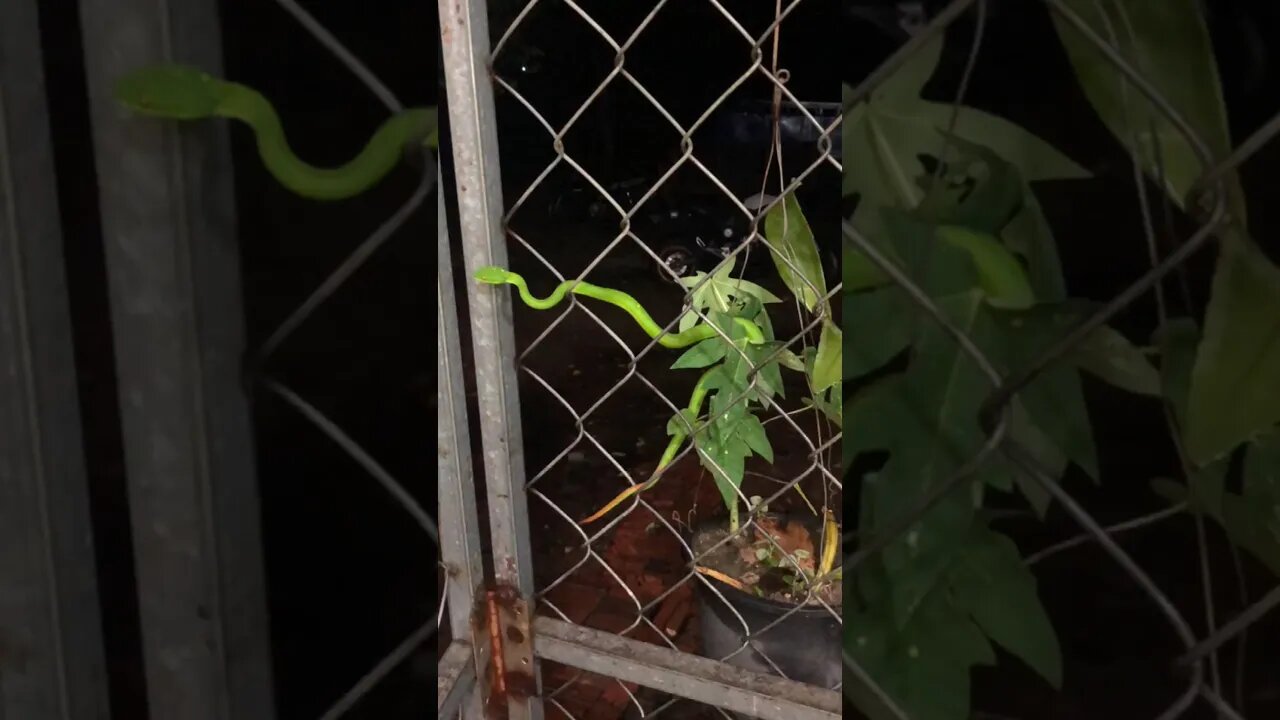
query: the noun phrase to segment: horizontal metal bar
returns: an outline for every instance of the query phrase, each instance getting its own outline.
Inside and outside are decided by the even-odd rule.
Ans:
[[[534,623],[534,651],[538,657],[577,668],[631,682],[683,697],[767,720],[834,720],[841,717],[841,698],[838,692],[743,669],[721,662],[541,616]]]
[[[471,645],[465,641],[455,640],[446,651],[438,666],[438,718],[445,719],[454,718],[475,687],[476,673]]]

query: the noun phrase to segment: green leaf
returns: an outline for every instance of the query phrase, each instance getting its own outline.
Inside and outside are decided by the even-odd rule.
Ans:
[[[706,454],[700,456],[704,467],[709,470],[718,488],[727,507],[731,507],[739,501],[737,488],[741,486],[745,470],[745,460],[749,452],[747,445],[739,438],[727,436],[703,444],[702,448]]]
[[[671,369],[703,368],[714,364],[726,356],[727,347],[723,339],[717,336],[703,340],[687,350],[672,364]]]
[[[1228,453],[1237,446],[1258,436],[1280,421],[1280,270],[1252,243],[1223,243],[1205,321],[1205,327],[1192,372],[1184,431],[1185,449],[1193,462],[1201,466]]]
[[[799,372],[805,372],[806,370],[804,359],[802,359],[792,351],[788,349],[784,349],[779,355],[779,363],[789,369]]]
[[[967,252],[978,273],[979,281],[989,303],[997,307],[1015,309],[1024,309],[1033,305],[1035,301],[1027,276],[1015,256],[993,235],[956,226],[941,226],[936,229],[937,238],[942,241]]]
[[[1015,400],[1010,419],[1009,437],[1038,462],[1040,466],[1056,478],[1061,477],[1070,461],[1057,443],[1035,425],[1021,400]],[[1041,519],[1045,517],[1052,500],[1050,493],[1042,484],[1014,467],[1009,467],[1008,470],[1022,495]]]
[[[920,155],[939,157],[945,141],[941,134],[951,125],[954,104],[927,101],[918,96],[927,78],[934,74],[943,41],[941,35],[917,52],[865,101],[853,106],[845,121],[845,154],[860,161],[845,163],[844,195],[858,195],[863,203],[913,208],[923,195],[914,183],[924,172]],[[961,138],[990,148],[1018,169],[1027,181],[1087,177],[1089,173],[1051,146],[1017,125],[973,108],[961,107],[954,134]]]
[[[1207,144],[1211,158],[1225,158],[1232,149],[1227,114],[1211,39],[1197,0],[1108,0],[1065,0],[1065,4],[1084,20],[1095,33],[1118,49],[1121,56],[1187,121],[1194,132]],[[1162,174],[1170,198],[1181,207],[1187,193],[1205,170],[1187,138],[1174,127],[1164,112],[1157,108],[1116,69],[1112,62],[1069,21],[1051,12],[1058,33],[1085,94],[1112,134],[1127,148],[1135,149],[1145,172],[1158,183]],[[1246,217],[1242,191],[1234,172],[1226,178],[1230,211],[1237,222],[1244,223]]]
[[[750,450],[756,453],[768,462],[773,463],[774,457],[772,448],[763,425],[759,419],[753,414],[747,414],[739,426],[739,432],[742,439]]]
[[[912,619],[930,593],[937,589],[964,549],[963,542],[972,525],[974,514],[969,498],[963,493],[956,493],[942,500],[922,516],[903,536],[887,546],[883,552],[883,563],[890,581],[889,589],[893,620],[897,627],[903,627]],[[890,520],[905,511],[890,493],[881,493],[875,511],[876,517]]]
[[[1188,318],[1171,318],[1166,324],[1157,330],[1153,339],[1160,350],[1160,372],[1162,392],[1172,407],[1175,416],[1180,426],[1185,427],[1186,419],[1188,394],[1195,357],[1196,347],[1200,338],[1200,332],[1195,322]]]
[[[1091,333],[1072,350],[1071,357],[1077,366],[1114,386],[1136,394],[1157,397],[1161,396],[1160,374],[1143,353],[1119,332],[1105,325]]]
[[[861,293],[846,293],[842,299],[844,322],[854,329],[842,354],[845,364],[843,373],[845,378],[855,378],[880,368],[908,347],[911,332],[909,300],[902,289],[892,286]]]
[[[819,305],[823,303],[827,292],[820,255],[813,234],[796,198],[794,193],[788,193],[782,202],[770,209],[765,219],[765,237],[779,274],[788,288],[810,312],[816,312]]]
[[[1067,364],[1050,365],[1018,394],[1033,424],[1068,457],[1094,479],[1098,478],[1097,455],[1078,371]],[[1083,303],[1043,303],[1027,310],[1017,311],[990,310],[1001,344],[999,355],[1008,368],[1023,368],[1033,362],[1063,334],[1074,326],[1091,305]]]
[[[1243,476],[1243,495],[1262,503],[1274,506],[1280,505],[1280,430],[1273,430],[1250,444],[1245,457]]]
[[[979,408],[991,388],[990,381],[935,321],[918,322],[915,350],[905,374],[876,384],[855,399],[854,409],[843,440],[851,456],[867,450],[887,450],[891,455],[875,480],[863,483],[863,503],[867,513],[864,530],[871,533],[914,508],[920,497],[960,467],[985,440],[977,421]],[[891,576],[894,616],[899,623],[909,619],[917,604],[946,569],[945,555],[965,538],[974,510],[968,493],[958,491],[942,501],[917,521],[907,533],[894,539],[882,553]],[[992,329],[984,313],[980,292],[971,292],[937,298],[938,306],[955,326],[972,337],[981,346],[990,342]]]
[[[843,396],[842,381],[832,386],[825,394],[820,393],[812,399],[813,404],[817,407],[838,427],[843,427],[843,419],[842,412]]]
[[[1025,129],[1007,120],[975,108],[965,107],[957,118],[954,135],[971,143],[987,148],[1016,167],[1020,176],[1029,181],[1064,179],[1083,179],[1091,177],[1091,173],[1047,142],[1032,134]],[[930,103],[919,111],[929,117],[938,128],[946,128],[949,123],[953,106],[946,103],[936,104]]]
[[[958,604],[967,609],[986,635],[1031,667],[1056,689],[1061,689],[1063,669],[1062,651],[1054,629],[1039,599],[1035,578],[1025,566],[1016,546],[1010,539],[987,529],[976,529],[951,580],[951,587]]]
[[[1229,493],[1223,496],[1222,516],[1219,521],[1233,542],[1244,548],[1269,568],[1275,575],[1280,576],[1280,517],[1276,512],[1275,506],[1261,506],[1235,493]]]
[[[947,157],[939,182],[935,183],[933,174],[920,178],[919,183],[928,193],[915,212],[937,224],[958,226],[980,233],[991,235],[998,234],[1022,206],[1026,186],[1016,169],[988,147],[973,143],[958,135],[944,131],[939,134],[949,140]]]
[[[1026,261],[1028,278],[1036,297],[1042,301],[1058,301],[1066,298],[1066,286],[1054,236],[1041,207],[1029,187],[1024,186],[1023,205],[1021,209],[1001,231],[1000,236],[1009,248]]]
[[[687,408],[682,408],[679,413],[673,416],[668,422],[666,428],[666,435],[673,436],[678,433],[682,433],[691,434],[693,430],[697,427],[697,417]]]
[[[846,647],[849,653],[902,709],[911,720],[968,720],[970,711],[970,670],[977,665],[992,665],[995,661],[994,651],[980,630],[962,609],[951,604],[943,593],[933,593],[911,623],[895,633],[881,609],[847,615],[845,626]],[[874,699],[861,692],[850,698],[871,717],[878,717]]]
[[[842,353],[842,334],[840,328],[828,319],[824,320],[810,384],[813,392],[820,393],[841,380],[843,368]]]

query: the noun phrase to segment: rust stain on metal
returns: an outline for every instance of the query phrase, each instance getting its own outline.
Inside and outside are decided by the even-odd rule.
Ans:
[[[498,695],[506,695],[506,690],[501,622],[498,604],[498,593],[493,590],[486,591],[487,623],[492,653],[493,673],[493,694]]]
[[[488,692],[486,700],[486,716],[491,720],[506,720],[511,702],[523,701],[537,694],[536,681],[533,674],[532,649],[530,641],[529,614],[525,601],[515,587],[505,584],[496,584],[485,590],[476,609],[476,632],[487,637],[491,650],[490,665],[486,674]]]

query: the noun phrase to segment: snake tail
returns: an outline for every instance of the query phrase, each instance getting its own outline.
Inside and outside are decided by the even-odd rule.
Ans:
[[[676,428],[653,473],[647,481],[631,486],[616,496],[594,513],[580,522],[584,525],[593,523],[606,515],[627,499],[656,485],[663,472],[674,459],[684,442],[688,437],[688,427],[681,423],[676,423]],[[714,368],[703,373],[694,387],[684,414],[692,418],[697,418],[704,400],[708,392],[708,382]]]

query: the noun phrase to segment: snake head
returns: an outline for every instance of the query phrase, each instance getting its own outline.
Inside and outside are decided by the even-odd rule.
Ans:
[[[475,272],[474,277],[478,282],[497,285],[507,283],[512,274],[510,271],[494,266],[486,266],[480,268]]]
[[[215,113],[224,95],[224,83],[218,79],[192,67],[173,64],[161,64],[140,69],[126,75],[118,81],[115,92],[116,98],[129,109],[146,115],[181,120],[191,120],[207,118]]]

